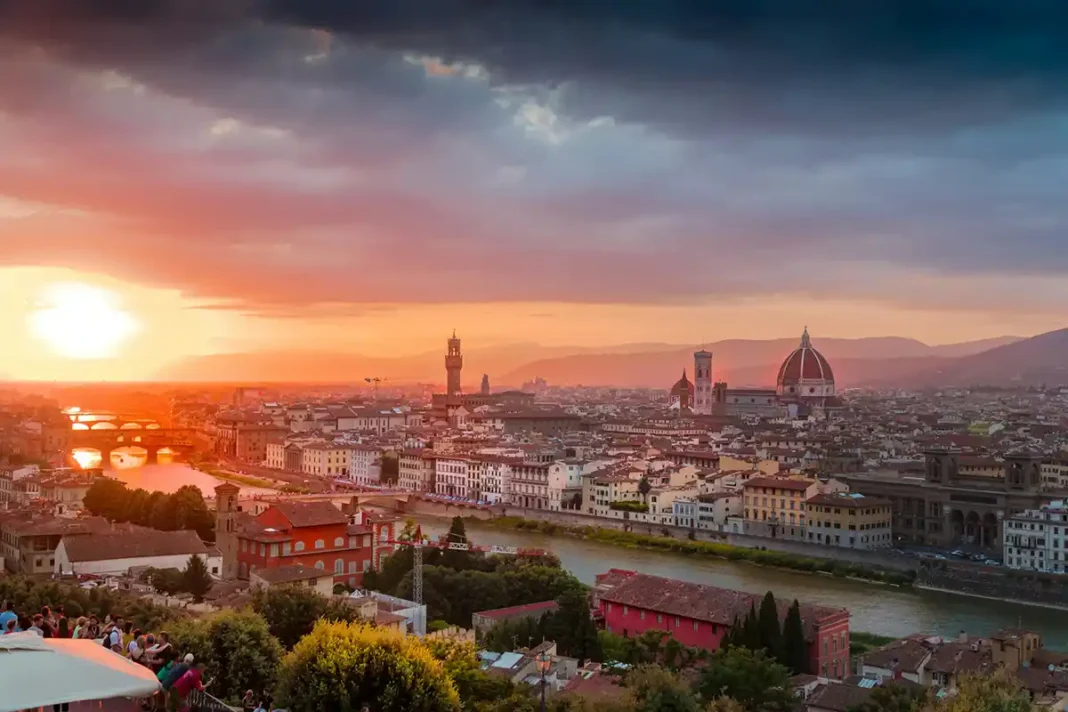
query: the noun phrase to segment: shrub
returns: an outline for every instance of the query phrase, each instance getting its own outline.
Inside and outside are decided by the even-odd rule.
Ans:
[[[278,700],[280,704],[293,712],[318,712],[322,710],[352,710],[372,701],[377,712],[454,712],[460,709],[459,696],[443,665],[421,641],[394,631],[372,627],[361,623],[321,623],[286,656],[279,674]]]
[[[183,621],[171,627],[171,637],[175,647],[181,654],[192,653],[198,661],[206,663],[208,670],[207,676],[214,679],[210,693],[224,700],[239,701],[247,689],[259,692],[268,690],[274,685],[283,650],[278,640],[270,634],[267,623],[260,615],[248,610],[238,611],[228,610],[203,619]]]

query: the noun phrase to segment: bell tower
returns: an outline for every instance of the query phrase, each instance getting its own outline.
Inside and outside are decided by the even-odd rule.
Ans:
[[[222,576],[225,580],[232,580],[238,577],[237,546],[237,519],[238,509],[237,502],[240,488],[233,484],[226,482],[215,487],[216,499],[216,546],[221,552],[223,561]]]
[[[461,390],[461,374],[463,362],[461,347],[461,340],[457,337],[454,329],[452,337],[448,341],[447,356],[446,354],[445,363],[447,374],[447,384],[446,395],[452,397],[460,394]]]
[[[708,415],[712,414],[713,394],[712,365],[713,353],[703,350],[694,353],[694,400],[692,404],[692,412],[697,415]]]

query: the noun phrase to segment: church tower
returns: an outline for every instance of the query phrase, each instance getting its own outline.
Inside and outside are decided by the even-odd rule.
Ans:
[[[237,516],[238,512],[237,501],[240,490],[236,485],[226,482],[215,487],[216,499],[216,546],[221,552],[223,561],[222,576],[225,580],[232,580],[238,577],[237,546]]]
[[[712,353],[702,349],[694,354],[694,399],[692,411],[695,415],[708,415],[712,414],[713,392],[712,367]]]
[[[461,394],[461,375],[463,360],[461,349],[461,340],[456,336],[455,329],[452,336],[448,341],[448,348],[445,363],[447,374],[447,383],[446,396],[451,397]]]
[[[489,378],[488,374],[484,374],[481,383],[480,394],[484,396],[490,395],[490,385]]]

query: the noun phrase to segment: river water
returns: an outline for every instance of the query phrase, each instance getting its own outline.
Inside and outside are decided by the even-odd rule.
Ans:
[[[973,636],[986,637],[1001,628],[1022,626],[1040,632],[1047,647],[1068,651],[1068,613],[1056,610],[927,591],[908,590],[835,578],[760,567],[749,564],[624,548],[566,537],[554,537],[528,532],[502,531],[468,522],[466,526],[471,541],[476,544],[542,548],[555,552],[564,567],[585,583],[592,584],[596,574],[615,568],[634,570],[649,574],[761,594],[771,590],[778,597],[835,607],[849,608],[852,616],[851,625],[853,630],[900,637],[916,633],[955,636],[963,629]],[[424,532],[434,537],[448,530],[448,521],[440,519],[420,518]]]
[[[170,494],[187,485],[194,485],[200,489],[205,498],[214,498],[214,487],[225,481],[195,469],[188,465],[174,460],[171,456],[164,453],[158,454],[158,463],[147,463],[147,453],[138,448],[124,448],[115,451],[109,463],[104,467],[106,474],[127,484],[130,489],[142,488],[150,492],[158,491]],[[241,483],[242,494],[274,494],[275,490],[248,486]],[[87,461],[89,467],[101,465],[98,452],[97,458]]]
[[[907,590],[828,577],[760,567],[749,564],[630,549],[565,537],[553,537],[531,532],[502,531],[470,522],[466,523],[471,541],[481,544],[539,548],[553,551],[569,571],[586,584],[593,584],[595,575],[614,567],[760,594],[772,589],[776,596],[851,610],[853,629],[898,637],[918,632],[955,637],[962,629],[974,636],[986,636],[1001,628],[1021,626],[1042,632],[1047,647],[1068,651],[1068,612],[921,590]],[[160,464],[146,464],[142,458],[113,459],[108,474],[127,483],[130,487],[170,493],[187,484],[196,485],[208,497],[214,496],[214,487],[222,481],[181,463],[160,456]],[[448,527],[447,519],[419,518],[425,532],[433,537],[444,533]],[[261,491],[242,485],[243,493]]]

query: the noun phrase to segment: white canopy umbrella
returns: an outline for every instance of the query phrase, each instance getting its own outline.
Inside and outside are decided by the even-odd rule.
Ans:
[[[119,655],[90,640],[42,638],[32,632],[0,636],[0,676],[5,682],[0,697],[0,712],[12,712],[63,703],[124,697],[133,698],[148,697],[160,689],[160,684],[150,670]]]

